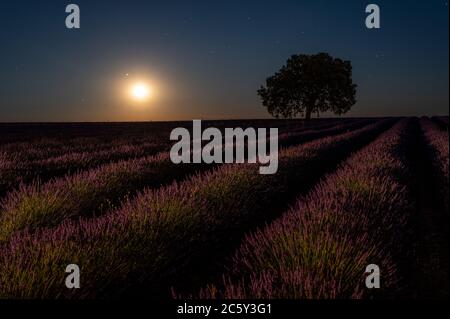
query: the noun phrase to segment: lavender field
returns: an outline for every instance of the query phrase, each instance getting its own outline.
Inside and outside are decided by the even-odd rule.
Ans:
[[[319,119],[303,120],[261,120],[205,121],[204,126],[224,129],[228,127],[277,127],[279,131],[279,160],[277,174],[258,175],[258,164],[174,164],[169,157],[171,130],[176,127],[192,128],[189,122],[35,124],[0,124],[0,299],[93,299],[130,298],[173,299],[270,299],[449,298],[449,279],[448,275],[449,179],[448,117],[432,117]],[[69,263],[80,266],[81,284],[80,289],[67,289],[65,268]],[[366,266],[375,264],[380,268],[381,286],[370,290],[366,285]]]

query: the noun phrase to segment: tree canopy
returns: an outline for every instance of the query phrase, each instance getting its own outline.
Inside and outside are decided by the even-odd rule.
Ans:
[[[306,119],[310,118],[312,113],[317,113],[329,111],[339,115],[348,112],[355,103],[356,87],[352,80],[352,69],[351,62],[332,57],[326,53],[320,53],[313,55],[293,55],[287,60],[287,64],[271,77],[267,78],[265,86],[261,86],[258,92],[263,104],[272,116],[277,117],[291,118],[300,115],[304,115]]]

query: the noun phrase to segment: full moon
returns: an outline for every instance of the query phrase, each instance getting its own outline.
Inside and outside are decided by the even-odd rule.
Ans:
[[[150,86],[144,83],[137,83],[131,86],[131,95],[134,100],[139,101],[144,101],[151,97],[152,90]]]

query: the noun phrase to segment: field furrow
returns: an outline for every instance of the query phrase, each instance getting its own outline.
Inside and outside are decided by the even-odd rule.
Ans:
[[[443,190],[448,187],[448,178],[446,184],[446,179],[439,163],[438,153],[434,147],[430,144],[428,136],[435,135],[442,136],[443,131],[428,119],[422,118],[418,124],[412,139],[414,146],[410,155],[413,173],[412,178],[414,182],[414,199],[417,204],[416,211],[412,219],[414,226],[413,257],[409,262],[412,266],[409,294],[412,298],[427,299],[441,299],[448,298],[449,276],[449,260],[448,247],[449,239],[448,234],[449,226],[448,209],[443,208],[446,200]],[[448,160],[448,147],[447,155]]]
[[[431,150],[431,158],[434,168],[434,172],[437,188],[439,189],[444,206],[447,212],[449,209],[449,140],[448,132],[440,130],[437,125],[427,118],[421,118],[421,127],[426,139],[430,146]]]

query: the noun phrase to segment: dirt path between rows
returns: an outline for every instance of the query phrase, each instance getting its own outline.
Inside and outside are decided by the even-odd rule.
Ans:
[[[416,214],[413,219],[413,250],[410,288],[411,286],[411,296],[408,297],[423,299],[435,299],[448,298],[449,294],[449,277],[448,273],[449,265],[448,235],[449,225],[449,215],[444,209],[442,203],[433,174],[434,174],[431,156],[432,152],[427,142],[418,122],[414,137],[415,144],[411,153],[412,167],[412,171],[415,185],[414,194],[416,201]]]

